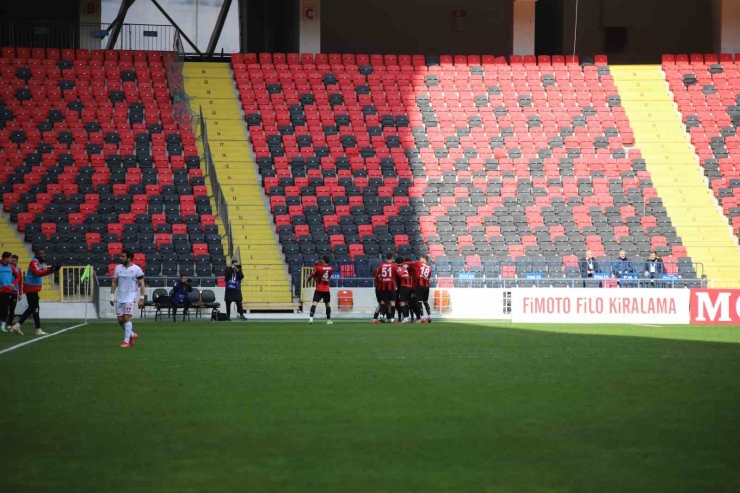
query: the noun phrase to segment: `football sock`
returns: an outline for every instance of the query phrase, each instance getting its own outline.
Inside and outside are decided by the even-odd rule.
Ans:
[[[424,303],[425,309],[426,307],[426,311],[428,318],[431,314],[431,312],[429,303],[425,301]]]
[[[314,306],[313,304],[310,309],[310,317],[313,318],[315,314],[316,308],[315,304]]]
[[[376,320],[377,320],[380,312],[380,307],[377,307],[374,313],[374,315],[373,319]]]
[[[379,308],[379,314],[384,317],[386,314],[386,308],[385,304],[381,304]]]
[[[133,326],[132,322],[124,322],[123,327],[125,332],[124,339],[125,342],[130,342],[130,338],[133,332]]]
[[[330,320],[331,318],[331,309],[329,305],[327,305],[326,308],[326,316],[327,320]]]

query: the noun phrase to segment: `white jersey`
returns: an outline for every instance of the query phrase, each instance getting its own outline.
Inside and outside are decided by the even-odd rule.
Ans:
[[[144,277],[144,273],[139,266],[132,263],[128,268],[122,265],[117,265],[114,272],[114,276],[118,281],[116,293],[116,301],[119,303],[132,303],[137,300],[139,291],[138,284],[138,280]]]

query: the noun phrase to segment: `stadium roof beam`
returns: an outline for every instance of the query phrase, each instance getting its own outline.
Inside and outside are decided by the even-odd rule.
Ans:
[[[119,9],[119,13],[111,23],[108,28],[110,35],[107,46],[108,50],[114,49],[116,43],[127,12],[135,0],[123,0]]]
[[[203,55],[196,45],[190,40],[184,32],[175,22],[169,15],[159,4],[156,0],[150,0],[180,34],[195,51],[199,55]],[[133,2],[134,0],[130,0]]]
[[[114,49],[122,24],[129,9],[136,0],[122,0],[118,15],[113,21],[108,28],[110,35],[108,42],[107,49]],[[155,6],[193,49],[197,54],[202,56],[203,54],[184,32],[161,6],[156,0],[150,0]],[[230,5],[230,0],[227,1]]]
[[[223,3],[207,48],[206,53],[208,57],[212,57],[214,52],[215,52],[216,46],[220,38],[228,13],[232,3],[232,0],[223,0]]]

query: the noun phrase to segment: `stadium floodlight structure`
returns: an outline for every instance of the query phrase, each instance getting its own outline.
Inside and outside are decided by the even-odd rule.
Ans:
[[[107,49],[113,49],[118,39],[121,27],[123,24],[128,11],[136,0],[122,0],[118,14],[107,29],[110,34],[108,41]],[[233,0],[224,0],[211,36],[206,52],[206,56],[212,56],[219,40],[230,8]],[[149,0],[162,14],[179,33],[182,37],[193,49],[198,55],[203,56],[203,54],[196,45],[185,33],[160,4],[157,0]]]

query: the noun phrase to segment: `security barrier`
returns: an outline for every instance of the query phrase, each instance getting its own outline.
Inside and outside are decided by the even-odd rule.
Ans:
[[[61,296],[60,302],[93,302],[93,294],[96,288],[95,277],[91,268],[84,266],[63,266],[59,272],[59,288]]]

